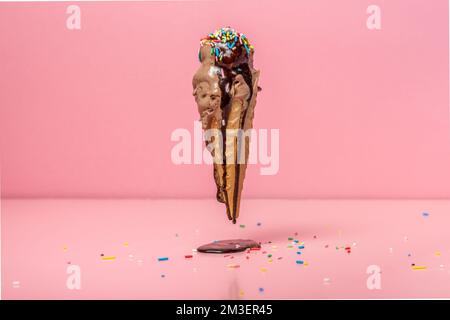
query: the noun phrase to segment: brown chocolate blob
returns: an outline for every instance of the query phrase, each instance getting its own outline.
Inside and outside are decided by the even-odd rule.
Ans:
[[[219,253],[217,254],[228,253],[241,252],[253,248],[261,248],[260,244],[252,240],[236,239],[226,240],[217,241],[204,245],[200,246],[197,250],[198,252],[209,253]]]

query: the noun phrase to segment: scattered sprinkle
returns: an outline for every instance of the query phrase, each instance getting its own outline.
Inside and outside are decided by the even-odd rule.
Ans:
[[[296,260],[296,264],[304,264],[304,261],[302,260]]]
[[[260,287],[259,290],[260,293],[264,292],[264,288]]]
[[[167,257],[160,257],[159,256],[158,261],[166,261],[170,259]]]
[[[185,255],[185,258],[188,259],[193,258],[193,255]]]
[[[241,266],[238,264],[228,264],[227,267],[230,268],[238,268]]]
[[[240,228],[245,228],[245,225],[244,224],[240,224]]]
[[[114,256],[102,256],[102,260],[114,260],[117,258]]]
[[[417,266],[413,265],[412,268],[414,270],[424,270],[428,268],[425,266]]]

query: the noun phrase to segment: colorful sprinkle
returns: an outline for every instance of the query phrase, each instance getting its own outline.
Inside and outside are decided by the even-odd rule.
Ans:
[[[253,51],[254,51],[254,47],[250,44],[247,38],[242,34],[229,27],[217,29],[214,33],[209,33],[207,37],[202,38],[200,41],[200,45],[201,47],[207,44],[211,46],[211,55],[215,56],[216,61],[220,61],[223,59],[224,53],[223,51],[229,50],[234,51],[237,43],[239,42],[241,44],[245,47],[247,56]],[[199,59],[201,62],[201,56],[199,50]]]
[[[417,266],[413,265],[412,268],[414,270],[424,270],[428,268],[425,266]]]
[[[158,261],[166,261],[170,259],[167,257],[160,257],[159,256]]]
[[[117,258],[114,256],[102,256],[102,260],[114,260]]]

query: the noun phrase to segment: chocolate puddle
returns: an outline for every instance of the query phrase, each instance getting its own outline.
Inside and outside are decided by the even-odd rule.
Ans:
[[[215,253],[219,254],[228,253],[241,252],[253,248],[261,248],[260,244],[252,240],[244,239],[232,239],[230,240],[222,240],[203,245],[197,248],[197,252],[208,253]]]

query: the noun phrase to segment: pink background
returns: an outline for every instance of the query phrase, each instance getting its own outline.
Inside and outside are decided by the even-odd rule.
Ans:
[[[171,132],[177,128],[193,129],[193,121],[198,117],[191,91],[191,78],[197,66],[198,39],[219,26],[229,25],[246,33],[256,48],[256,67],[260,69],[262,91],[258,99],[255,128],[280,128],[280,170],[276,176],[260,176],[258,164],[249,168],[244,192],[246,197],[368,197],[383,198],[450,197],[450,161],[448,86],[448,5],[446,0],[376,1],[382,10],[382,31],[371,31],[366,28],[366,7],[374,1],[352,0],[344,3],[337,1],[254,1],[183,2],[79,3],[82,11],[82,30],[72,31],[66,28],[66,3],[0,4],[0,139],[2,192],[5,197],[69,196],[172,197],[208,197],[214,194],[211,167],[207,165],[173,165],[170,158]]]
[[[71,31],[66,28],[66,7],[72,3],[0,4],[0,141],[1,189],[3,197],[141,197],[164,198],[214,197],[215,193],[210,165],[175,165],[170,161],[171,133],[175,128],[191,129],[198,116],[191,92],[191,77],[197,67],[198,39],[221,25],[230,25],[248,35],[256,49],[256,65],[261,71],[262,91],[258,99],[255,128],[280,128],[280,170],[276,176],[259,176],[260,165],[249,166],[238,224],[227,223],[223,206],[212,199],[5,199],[1,201],[2,297],[7,299],[178,298],[240,299],[291,298],[449,298],[450,278],[449,200],[333,200],[249,199],[258,197],[437,198],[450,196],[450,146],[448,90],[448,5],[446,0],[376,0],[382,11],[382,31],[369,31],[366,27],[366,7],[376,1],[355,0],[339,1],[232,1],[79,3],[82,11],[82,31]],[[264,243],[261,252],[228,256],[195,254],[191,260],[183,258],[198,246],[215,239],[250,238]],[[78,264],[82,271],[82,290],[67,290],[67,265]],[[382,268],[382,290],[368,290],[366,269],[372,264]],[[309,266],[297,265],[297,250],[289,247],[293,236],[306,245],[300,256]],[[101,254],[117,256],[115,261],[101,261]],[[421,271],[411,270],[411,264],[428,267]],[[227,268],[228,263],[240,263],[239,269]],[[162,255],[170,258],[165,262],[157,262]],[[350,245],[351,255],[343,250]]]

